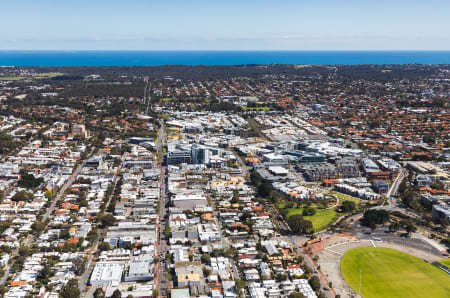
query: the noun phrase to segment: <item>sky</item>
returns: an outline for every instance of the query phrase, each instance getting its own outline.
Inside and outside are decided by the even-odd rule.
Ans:
[[[161,1],[145,0],[0,0],[0,50],[450,50],[450,1],[428,0],[334,0],[258,0],[167,0]]]

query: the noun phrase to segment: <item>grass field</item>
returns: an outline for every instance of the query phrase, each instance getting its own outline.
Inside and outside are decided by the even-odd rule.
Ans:
[[[16,81],[24,79],[26,77],[0,77],[0,81]]]
[[[160,102],[166,102],[175,101],[178,99],[174,98],[162,98],[161,97]]]
[[[312,216],[304,216],[303,218],[312,222],[313,226],[315,232],[320,231],[324,229],[334,220],[336,216],[336,212],[332,209],[327,209],[325,210],[321,209],[316,209],[316,213]],[[298,214],[302,214],[303,208],[289,208],[289,210],[287,216],[288,218],[293,215]]]
[[[273,109],[270,107],[243,107],[243,110],[246,111],[269,111]]]
[[[332,191],[331,190],[330,194],[335,196],[338,197],[341,203],[344,201],[351,201],[355,202],[356,205],[359,205],[361,202],[362,201],[358,199],[338,192]]]
[[[450,278],[446,273],[418,258],[392,249],[368,247],[369,248],[357,248],[349,251],[341,258],[341,273],[348,284],[358,293],[360,280],[360,269],[362,270],[361,279],[361,295],[366,298],[377,297],[450,297]]]
[[[440,263],[450,268],[450,259],[447,259],[439,261],[439,263]]]

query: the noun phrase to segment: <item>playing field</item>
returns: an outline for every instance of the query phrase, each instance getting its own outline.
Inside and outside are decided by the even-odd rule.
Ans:
[[[439,261],[440,263],[450,268],[450,259],[447,259]]]
[[[418,258],[395,250],[384,248],[366,247],[368,248],[356,248],[345,253],[341,260],[341,273],[348,284],[358,293],[360,281],[360,270],[362,270],[361,275],[361,295],[366,298],[377,297],[450,297],[450,278],[446,273]]]
[[[311,221],[315,232],[323,230],[333,221],[336,216],[336,212],[332,209],[316,209],[316,213],[312,216],[304,216],[303,218]],[[287,215],[288,218],[293,215],[298,214],[302,214],[303,210],[303,208],[289,208],[289,211]]]

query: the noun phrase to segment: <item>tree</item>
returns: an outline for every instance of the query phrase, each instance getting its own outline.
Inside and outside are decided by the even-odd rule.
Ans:
[[[263,182],[258,188],[258,193],[261,197],[266,198],[269,196],[272,190],[272,186],[271,184],[267,182]]]
[[[239,194],[238,190],[234,190],[233,195],[231,202],[233,204],[239,203],[240,199],[239,198]]]
[[[81,293],[78,287],[78,280],[76,279],[72,279],[68,281],[68,282],[62,289],[60,293],[60,296],[63,298],[79,298]]]
[[[110,226],[114,225],[117,221],[117,219],[111,214],[104,214],[100,219],[101,222],[103,226]]]
[[[210,255],[206,254],[202,254],[201,258],[201,262],[204,263],[209,264],[211,263],[211,259]]]
[[[46,195],[44,196],[48,199],[50,199],[54,196],[53,195],[52,191],[48,190],[47,190],[44,195]]]
[[[39,186],[44,180],[42,177],[38,178],[35,178],[33,174],[29,174],[25,173],[21,175],[21,180],[19,180],[18,184],[20,187],[29,188],[34,188]]]
[[[416,231],[417,229],[416,227],[412,222],[408,221],[402,221],[402,223],[404,227],[408,234],[412,234],[411,233]]]
[[[168,237],[171,235],[171,228],[167,225],[165,227],[164,234],[167,238]]]
[[[203,267],[202,271],[204,276],[207,277],[211,274],[211,270],[206,267]],[[172,279],[167,278],[170,280]]]
[[[435,143],[435,139],[436,139],[433,135],[427,134],[428,135],[424,135],[423,138],[423,142],[429,144],[433,144]]]
[[[294,292],[292,293],[287,297],[290,298],[302,298],[306,297],[302,294],[298,292]]]
[[[104,298],[105,296],[105,294],[103,290],[101,289],[103,288],[97,288],[94,293],[94,295],[93,293],[94,298]]]
[[[304,216],[313,216],[316,212],[317,211],[313,208],[311,207],[307,207],[303,209],[302,214]]]
[[[353,212],[351,211],[355,210],[356,206],[355,202],[351,201],[344,201],[341,206],[341,208],[340,208],[342,212]]]
[[[38,234],[42,232],[45,229],[46,225],[45,223],[38,221],[37,221],[33,223],[31,227],[33,230],[34,231]]]
[[[110,250],[110,246],[109,243],[105,242],[103,242],[99,244],[98,247],[99,251],[102,251],[100,252]]]
[[[394,224],[393,222],[390,226],[389,224],[389,231],[391,232],[395,232],[399,230],[400,226],[396,221]]]
[[[79,275],[83,274],[86,268],[87,258],[85,257],[79,257],[72,260],[72,262],[74,266],[74,270],[77,275]]]
[[[432,188],[437,190],[441,190],[445,191],[445,185],[440,181],[435,181],[429,186]]]
[[[251,181],[254,186],[258,187],[262,182],[262,178],[259,173],[255,172],[257,171],[252,171],[251,175],[250,176]]]
[[[51,266],[49,264],[45,264],[43,269],[40,271],[39,276],[40,280],[44,283],[47,283],[48,281],[48,279],[51,275],[52,274],[51,270]]]
[[[246,286],[246,282],[243,280],[239,278],[235,280],[236,290],[237,293],[240,293],[241,291],[242,288],[243,290]]]
[[[364,213],[362,220],[362,224],[373,229],[378,225],[386,223],[389,219],[389,214],[386,210],[370,209]]]
[[[112,298],[121,298],[122,295],[119,289],[116,289],[113,293],[111,297]]]
[[[26,190],[20,190],[22,191],[18,191],[12,198],[12,200],[17,202],[20,201],[31,201],[34,197],[33,193],[25,191]]]
[[[288,224],[293,232],[296,234],[310,234],[314,231],[313,230],[312,222],[308,220],[305,220],[302,215],[298,214],[297,214],[288,218]]]
[[[442,244],[446,245],[447,248],[450,249],[450,237],[448,238],[443,238],[441,241]]]
[[[8,134],[4,132],[1,132],[0,135],[0,154],[5,155],[10,152],[16,149],[21,143],[17,141],[15,141],[13,137],[12,137]]]
[[[317,276],[313,276],[309,279],[309,283],[312,289],[317,292],[319,289],[320,291],[320,281],[318,277]]]

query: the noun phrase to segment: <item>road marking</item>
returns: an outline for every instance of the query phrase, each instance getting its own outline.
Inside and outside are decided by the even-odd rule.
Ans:
[[[341,256],[344,254],[339,252],[338,252],[328,248],[325,248],[325,250],[326,250],[339,255]]]

